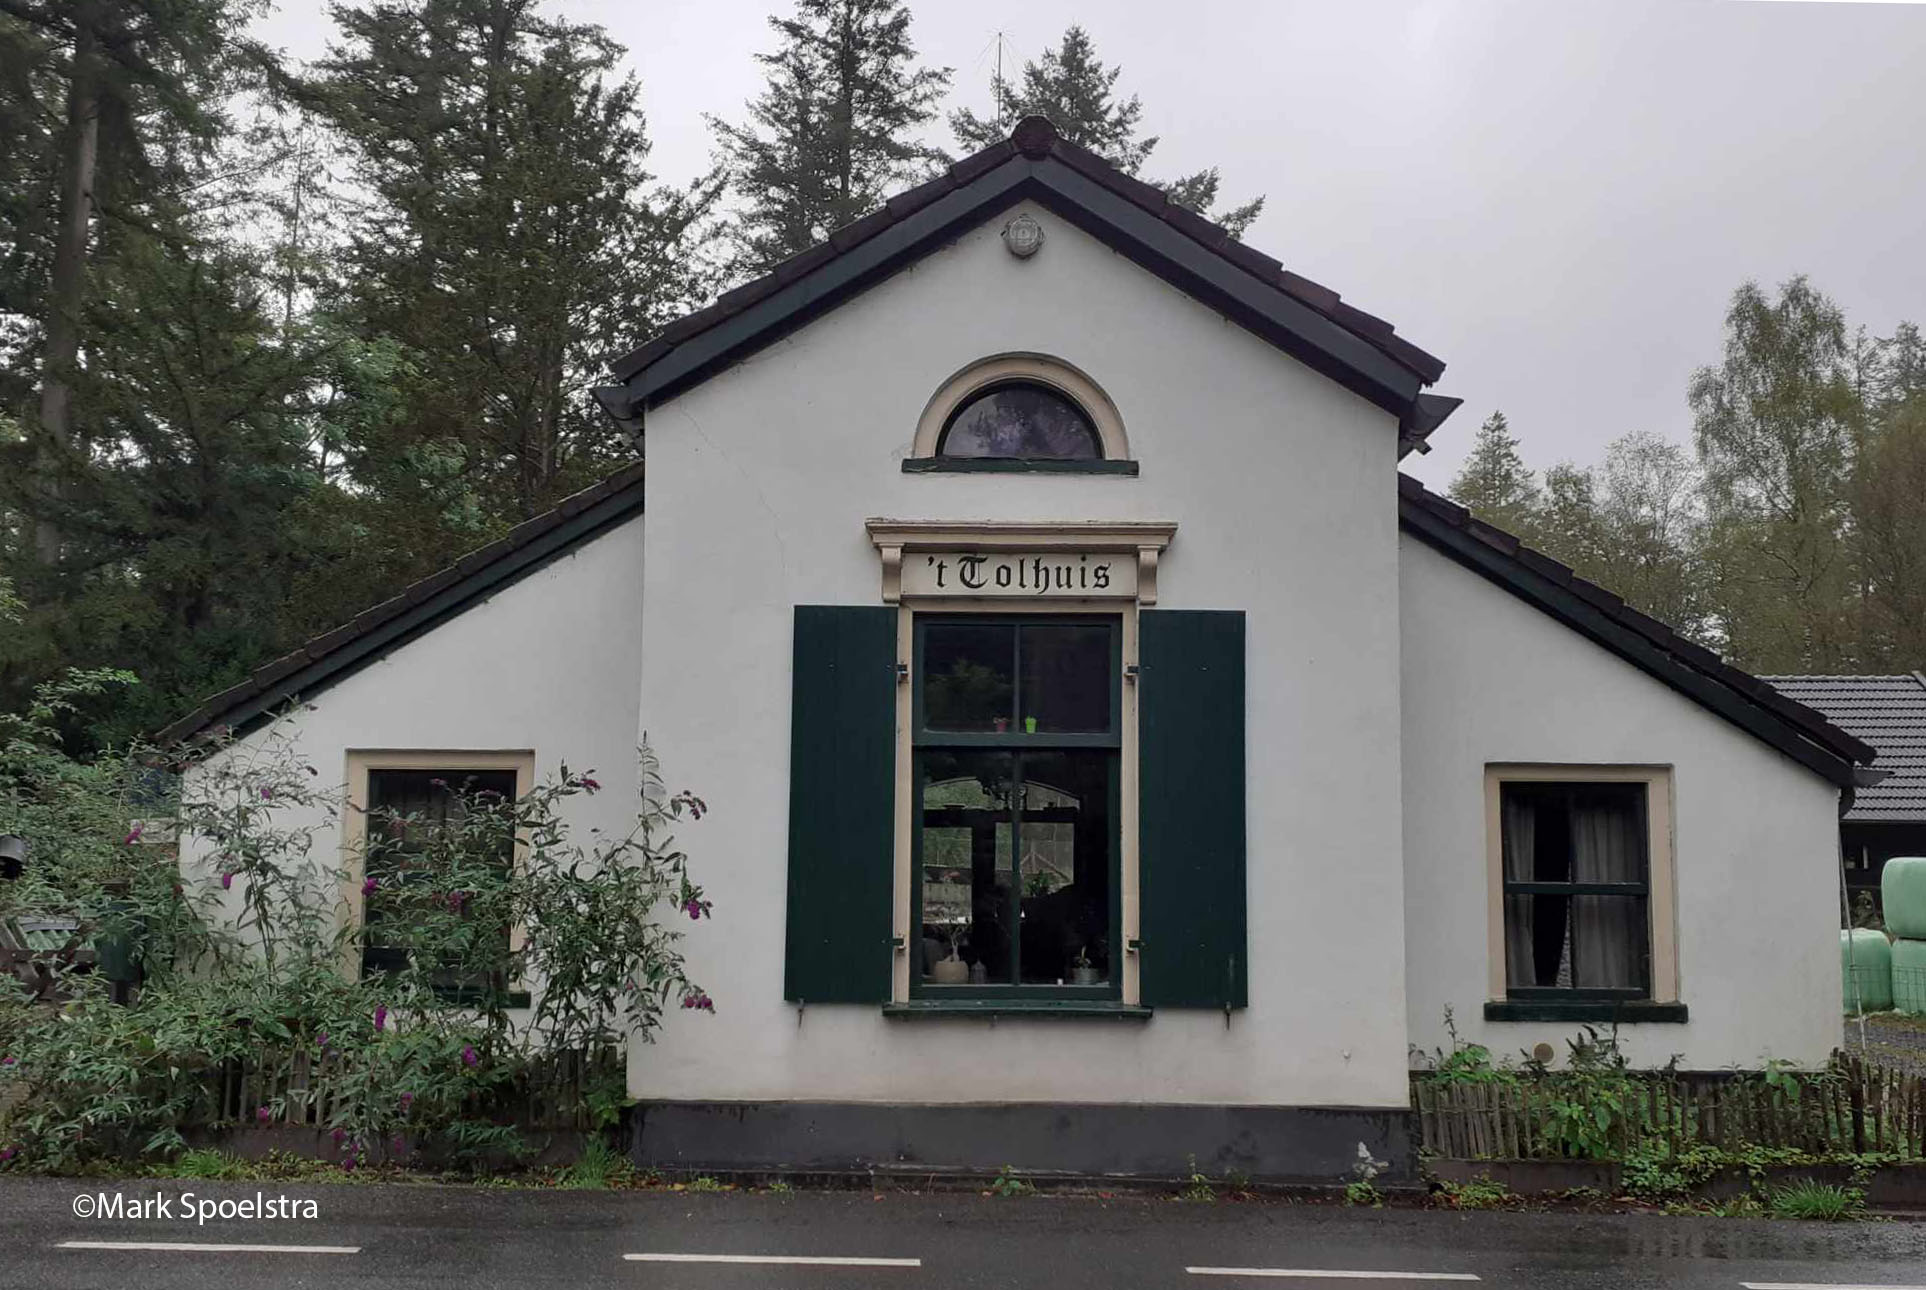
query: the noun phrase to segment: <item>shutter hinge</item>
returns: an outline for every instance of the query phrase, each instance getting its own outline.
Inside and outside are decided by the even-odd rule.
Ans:
[[[898,684],[908,683],[909,675],[909,664],[899,661],[894,664],[895,678]]]
[[[1143,944],[1142,938],[1132,938],[1126,941],[1126,953],[1135,954],[1141,951]]]
[[[902,935],[895,935],[890,938],[890,945],[897,952],[906,952],[907,948],[907,944],[906,937]]]
[[[1141,666],[1136,663],[1125,664],[1123,670],[1124,678],[1129,681],[1134,682],[1138,681],[1141,673]]]

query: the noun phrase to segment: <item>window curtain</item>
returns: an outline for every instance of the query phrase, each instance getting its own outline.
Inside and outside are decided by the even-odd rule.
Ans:
[[[1538,985],[1534,955],[1534,896],[1506,894],[1504,899],[1505,952],[1508,987],[1529,988]],[[1505,878],[1512,881],[1531,881],[1534,877],[1536,815],[1530,802],[1508,794],[1504,799],[1501,829],[1502,860]]]
[[[1638,987],[1641,983],[1639,919],[1643,916],[1644,902],[1637,897],[1581,895],[1574,898],[1575,984],[1581,987]],[[1573,879],[1578,882],[1642,882],[1643,852],[1637,813],[1618,803],[1585,802],[1581,796],[1573,811]]]

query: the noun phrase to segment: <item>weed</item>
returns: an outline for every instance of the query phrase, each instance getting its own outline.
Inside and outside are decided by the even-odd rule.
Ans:
[[[1839,1221],[1860,1218],[1865,1210],[1864,1193],[1860,1189],[1820,1183],[1811,1179],[1801,1179],[1774,1190],[1767,1199],[1770,1216],[1777,1218],[1828,1221]]]
[[[1216,1198],[1216,1191],[1207,1175],[1199,1171],[1194,1154],[1188,1158],[1188,1172],[1185,1184],[1176,1195],[1179,1200],[1197,1202],[1213,1202]]]
[[[698,1176],[687,1183],[685,1189],[690,1192],[709,1193],[718,1193],[731,1189],[711,1176]]]
[[[597,1190],[606,1189],[614,1177],[622,1172],[625,1164],[621,1156],[602,1139],[593,1138],[586,1142],[578,1159],[563,1175],[562,1184],[565,1188]]]
[[[1344,1203],[1351,1206],[1379,1208],[1384,1204],[1383,1194],[1370,1179],[1359,1179],[1346,1185],[1344,1189]]]
[[[765,1189],[768,1194],[777,1195],[790,1195],[794,1193],[795,1189],[789,1182],[778,1180],[768,1184]]]
[[[183,1152],[172,1164],[173,1175],[182,1178],[215,1180],[247,1177],[251,1171],[247,1163],[227,1153],[213,1149],[194,1149]]]
[[[1016,1197],[1032,1194],[1035,1189],[1033,1185],[1016,1174],[1012,1166],[1006,1165],[999,1170],[997,1175],[990,1183],[988,1189],[990,1194],[1001,1197]]]
[[[1446,1181],[1439,1184],[1439,1194],[1450,1207],[1462,1210],[1484,1210],[1501,1208],[1517,1199],[1504,1185],[1494,1181],[1486,1175],[1479,1178],[1459,1183]]]

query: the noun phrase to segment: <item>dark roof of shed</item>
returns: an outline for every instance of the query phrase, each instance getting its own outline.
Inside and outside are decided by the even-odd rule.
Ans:
[[[1841,787],[1852,787],[1862,779],[1853,766],[1872,762],[1875,749],[1814,710],[1682,636],[1663,623],[1625,604],[1620,597],[1576,575],[1570,568],[1526,546],[1517,537],[1473,517],[1465,508],[1432,493],[1414,478],[1399,475],[1400,526],[1450,558],[1543,611]]]
[[[1285,268],[1280,262],[1232,237],[1225,229],[1170,201],[1166,192],[1118,170],[1095,154],[1062,139],[1046,118],[1032,116],[1018,123],[1010,139],[975,153],[752,281],[673,323],[648,342],[610,364],[619,385],[597,390],[604,406],[621,416],[670,398],[866,289],[1024,198],[1035,200],[1146,268],[1400,418],[1401,446],[1416,448],[1459,401],[1419,392],[1441,376],[1445,363],[1396,334],[1392,324],[1343,302],[1338,293]]]
[[[156,741],[166,747],[228,732],[242,733],[267,721],[296,699],[306,697],[375,661],[642,510],[644,469],[639,461],[616,472],[439,571],[254,672],[237,685],[215,695],[192,712],[157,733]]]
[[[1926,823],[1926,675],[1916,672],[1902,675],[1841,676],[1827,675],[1763,677],[1782,693],[1818,711],[1877,750],[1873,768],[1887,772],[1886,780],[1859,791],[1846,819],[1851,822],[1882,823]]]

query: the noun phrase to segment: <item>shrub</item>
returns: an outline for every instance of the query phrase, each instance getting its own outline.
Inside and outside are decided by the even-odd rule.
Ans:
[[[1801,1179],[1774,1190],[1768,1198],[1768,1211],[1773,1218],[1834,1221],[1856,1219],[1864,1213],[1864,1193],[1858,1189],[1820,1183],[1810,1179]]]
[[[98,1156],[171,1156],[185,1148],[181,1127],[218,1122],[220,1076],[233,1062],[284,1073],[300,1056],[327,1081],[327,1129],[346,1168],[415,1147],[473,1162],[521,1153],[516,1113],[561,1059],[577,1060],[592,1078],[567,1081],[576,1112],[600,1127],[613,1122],[627,1099],[620,1054],[630,1034],[652,1037],[668,1004],[708,1011],[715,1005],[685,973],[676,921],[711,913],[672,831],[705,811],[699,797],[666,791],[652,752],[640,749],[641,808],[627,833],[573,838],[565,804],[601,788],[594,776],[567,770],[515,800],[461,791],[451,822],[400,821],[426,844],[392,860],[411,867],[382,940],[403,950],[403,967],[352,979],[340,969],[359,957],[361,932],[345,916],[342,866],[314,849],[315,824],[342,809],[278,727],[260,740],[205,751],[176,803],[155,803],[153,785],[167,759],[150,749],[127,750],[82,764],[61,752],[55,728],[63,707],[126,679],[90,673],[47,688],[28,713],[0,718],[0,832],[24,832],[34,846],[26,878],[0,886],[0,913],[64,913],[94,936],[120,932],[135,943],[145,982],[131,1005],[117,1006],[99,975],[58,968],[58,1007],[34,1001],[9,977],[0,986],[0,1163],[66,1170]],[[177,819],[181,843],[207,862],[184,874],[170,847],[146,845],[127,821],[169,813]],[[262,1124],[300,1117],[284,1098],[241,1110]],[[531,982],[532,1008],[511,1016],[510,981]],[[510,953],[500,929],[519,926],[526,934]],[[519,864],[499,863],[519,841]]]

